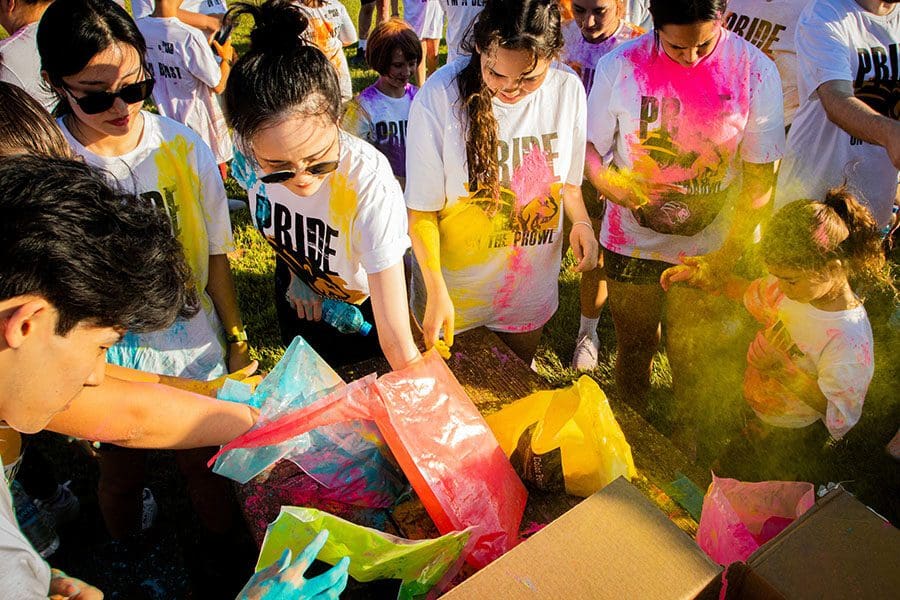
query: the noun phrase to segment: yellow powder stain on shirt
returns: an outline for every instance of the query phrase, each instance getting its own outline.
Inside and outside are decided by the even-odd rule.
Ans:
[[[181,244],[205,309],[210,309],[208,296],[202,292],[207,287],[209,260],[209,242],[198,174],[191,166],[189,156],[195,147],[180,135],[169,141],[163,143],[155,154],[154,159],[158,174],[157,189],[163,196],[166,203],[165,209],[175,221],[173,227]]]
[[[356,192],[351,186],[347,178],[343,173],[335,172],[332,176],[331,183],[331,194],[329,208],[331,221],[344,239],[347,257],[352,255],[351,227],[357,211],[358,199]]]
[[[463,201],[452,206],[441,213],[439,224],[440,231],[441,267],[450,270],[459,270],[486,262],[489,257],[488,243],[493,230],[492,221],[481,207]]]

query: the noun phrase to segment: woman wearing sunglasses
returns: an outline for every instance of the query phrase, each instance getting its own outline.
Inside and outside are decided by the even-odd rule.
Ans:
[[[420,358],[411,331],[402,259],[410,245],[404,201],[387,159],[371,146],[340,130],[341,94],[337,74],[321,51],[301,40],[308,23],[302,12],[286,0],[271,0],[261,5],[240,4],[232,8],[230,15],[250,14],[256,23],[250,35],[250,50],[234,64],[224,98],[227,118],[236,135],[237,152],[231,168],[235,177],[247,191],[254,224],[276,252],[276,303],[283,340],[286,345],[299,333],[332,365],[347,364],[376,355],[381,349],[393,368],[398,369]],[[374,322],[376,335],[342,334],[321,320],[321,302],[326,297],[358,305],[369,323]]]
[[[87,163],[104,170],[126,190],[151,199],[166,215],[191,267],[202,308],[194,318],[178,321],[166,331],[137,335],[129,334],[106,355],[111,363],[159,374],[209,380],[250,363],[247,342],[239,313],[227,253],[234,248],[224,187],[212,152],[194,132],[180,123],[141,110],[144,100],[150,96],[154,82],[145,63],[145,42],[132,19],[121,7],[107,0],[60,0],[49,7],[39,25],[37,36],[44,76],[59,97],[58,122],[70,145]],[[104,446],[100,462],[100,507],[112,537],[123,538],[141,530],[145,455],[139,451]],[[176,458],[188,478],[188,488],[203,523],[211,531],[221,535],[231,527],[234,514],[226,500],[229,492],[226,483],[204,467],[214,448],[179,451]],[[228,340],[227,353],[221,338]]]

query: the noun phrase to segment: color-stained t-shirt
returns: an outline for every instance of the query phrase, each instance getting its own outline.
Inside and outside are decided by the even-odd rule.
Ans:
[[[232,156],[232,140],[221,108],[212,90],[221,80],[221,69],[211,48],[200,31],[185,24],[176,18],[145,17],[135,21],[147,44],[147,61],[156,80],[153,92],[153,98],[161,114],[187,125],[201,137],[213,151],[217,163],[228,162]]]
[[[810,0],[729,0],[724,23],[727,28],[759,48],[774,61],[781,77],[784,99],[785,124],[790,125],[799,103],[796,66],[797,60],[794,40],[799,14]]]
[[[343,51],[344,46],[354,43],[358,40],[356,29],[344,5],[336,0],[325,0],[321,6],[311,7],[299,2],[293,3],[302,9],[309,19],[309,25],[304,35],[308,41],[318,47],[326,56],[338,72],[341,91],[342,101],[347,102],[353,95],[352,82],[346,57]]]
[[[438,70],[417,93],[410,112],[407,156],[406,203],[413,210],[438,213],[441,269],[455,309],[457,332],[483,325],[498,331],[518,332],[535,330],[552,317],[558,305],[558,278],[561,256],[563,216],[562,185],[580,186],[583,177],[585,116],[585,92],[577,75],[560,63],[553,63],[540,87],[513,105],[493,99],[493,112],[499,127],[499,199],[489,189],[470,189],[465,140],[465,116],[459,98],[456,76],[468,61],[464,57]],[[425,303],[425,290],[413,281],[413,301],[418,312]]]
[[[771,324],[756,335],[767,338],[788,355],[796,366],[816,379],[819,388],[827,400],[826,414],[820,413],[750,365],[745,373],[745,398],[760,418],[771,425],[790,428],[805,427],[821,419],[835,440],[843,437],[859,420],[868,387],[874,371],[872,330],[863,304],[843,311],[824,311],[807,304],[794,301],[777,292],[778,281],[773,277],[753,281],[745,296],[745,302],[765,302],[774,298],[772,306],[763,307],[763,311],[775,315]],[[767,291],[760,291],[753,286],[760,286]]]
[[[362,91],[346,106],[341,126],[350,133],[372,144],[387,157],[394,175],[399,178],[404,178],[406,174],[406,145],[407,127],[410,107],[418,88],[408,82],[403,96],[396,98],[385,95],[373,84]]]
[[[174,235],[180,242],[200,296],[202,310],[188,321],[178,320],[167,330],[137,335],[130,333],[108,352],[108,359],[115,364],[162,374],[202,379],[214,378],[225,372],[224,351],[220,337],[221,329],[212,301],[206,291],[209,272],[209,257],[234,251],[234,245],[224,185],[212,152],[197,134],[184,125],[168,118],[142,111],[143,131],[138,145],[131,152],[115,157],[98,155],[88,150],[72,135],[61,118],[58,122],[71,147],[89,164],[108,173],[112,181],[125,191],[150,200],[168,216]]]
[[[576,21],[572,20],[563,24],[563,30],[564,46],[559,59],[573,69],[581,78],[587,94],[589,93],[593,82],[596,64],[600,58],[611,51],[623,42],[633,39],[644,33],[641,29],[631,24],[622,21],[614,34],[602,42],[592,43],[585,40]]]
[[[784,130],[781,85],[775,65],[760,50],[723,28],[714,50],[692,67],[681,66],[658,47],[652,32],[624,44],[599,60],[588,102],[588,140],[602,157],[611,155],[612,168],[637,191],[646,190],[646,183],[671,186],[671,191],[652,199],[634,211],[609,201],[600,234],[601,245],[617,254],[678,264],[681,255],[701,255],[718,249],[726,238],[738,192],[742,162],[771,163],[781,158],[784,144]]]
[[[181,4],[180,8],[187,11],[202,14],[223,14],[227,12],[228,8],[225,0],[184,0]],[[136,19],[148,16],[153,12],[154,8],[153,0],[131,0],[132,13],[134,18]]]
[[[368,275],[383,271],[399,263],[410,244],[405,206],[400,188],[384,155],[352,135],[341,133],[339,168],[328,175],[319,190],[309,197],[299,197],[283,185],[262,183],[252,163],[238,150],[232,165],[233,176],[247,192],[254,225],[296,276],[314,291],[323,296],[355,304],[361,303],[369,296]]]
[[[444,12],[441,6],[444,0],[407,0],[403,6],[403,18],[413,29],[420,39],[435,39],[440,40],[443,35]]]
[[[884,148],[854,137],[830,120],[817,93],[819,87],[830,80],[851,82],[855,97],[883,116],[893,119],[900,118],[900,105],[897,101],[900,84],[900,6],[894,5],[891,13],[881,16],[868,12],[853,0],[815,0],[804,9],[798,21],[796,36],[800,106],[794,118],[776,188],[776,208],[795,200],[806,198],[821,199],[828,189],[846,182],[868,207],[881,227],[889,225],[897,189],[898,172]]]

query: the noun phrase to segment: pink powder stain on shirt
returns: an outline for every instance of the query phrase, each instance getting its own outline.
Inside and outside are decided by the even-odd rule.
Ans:
[[[729,33],[724,29],[716,49],[693,67],[685,67],[675,62],[662,50],[639,44],[624,56],[634,65],[635,79],[642,95],[656,98],[658,117],[648,128],[648,134],[662,127],[681,156],[692,153],[697,156],[690,165],[659,165],[659,172],[649,173],[653,181],[670,183],[689,179],[707,170],[714,172],[716,178],[723,177],[737,150],[748,122],[750,106],[749,81],[751,77],[750,62],[746,55],[740,54],[731,59],[731,53],[723,55],[723,46]],[[637,150],[638,158],[648,153],[644,148]]]
[[[551,196],[551,184],[558,180],[544,152],[535,144],[528,153],[524,155],[521,163],[513,172],[510,183],[510,187],[516,197],[516,207],[520,210],[533,201]]]
[[[622,248],[631,242],[630,238],[626,235],[622,226],[621,218],[621,211],[616,207],[617,209],[607,210],[605,217],[608,229],[608,238],[606,241],[606,246],[610,251],[620,253]]]
[[[508,260],[508,267],[503,280],[503,284],[494,296],[494,306],[498,311],[511,308],[516,300],[516,290],[520,282],[526,281],[532,274],[533,269],[522,248],[518,246],[515,246],[510,249]]]

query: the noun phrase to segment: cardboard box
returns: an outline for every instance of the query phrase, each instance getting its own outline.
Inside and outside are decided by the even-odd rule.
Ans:
[[[843,488],[838,487],[819,500],[813,507],[777,536],[757,550],[746,562],[753,571],[786,597],[792,599],[897,598],[900,593],[900,531],[859,501]]]
[[[665,515],[626,480],[620,478],[593,495],[442,597],[452,600],[554,599],[664,599],[693,598],[723,570],[701,551],[692,538],[675,526]]]

